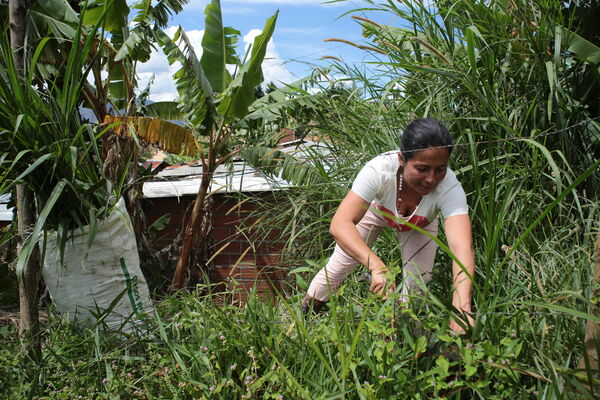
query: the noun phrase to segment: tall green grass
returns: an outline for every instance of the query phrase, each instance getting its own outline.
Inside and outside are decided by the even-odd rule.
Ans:
[[[578,343],[568,331],[581,329],[582,321],[574,313],[525,307],[529,285],[517,285],[526,272],[511,264],[509,274],[521,279],[512,279],[503,302],[509,303],[482,317],[478,333],[456,338],[448,332],[448,316],[441,288],[435,285],[422,297],[406,308],[394,307],[394,299],[384,302],[368,293],[365,283],[350,279],[342,287],[343,296],[333,298],[328,312],[314,316],[302,316],[297,304],[300,296],[270,302],[251,296],[244,308],[218,304],[210,297],[193,293],[167,298],[157,304],[157,318],[146,336],[115,337],[94,326],[78,326],[49,315],[43,331],[44,361],[38,367],[35,379],[28,377],[20,362],[24,354],[14,353],[17,342],[15,329],[7,325],[0,327],[0,388],[4,398],[78,399],[82,398],[163,399],[222,399],[241,398],[264,399],[297,398],[310,399],[465,398],[594,398],[570,364],[579,354]],[[556,259],[549,246],[535,256],[540,263]],[[578,259],[587,257],[584,248],[573,248],[568,257]],[[562,296],[569,297],[575,308],[578,296],[564,292]],[[521,253],[518,262],[525,263],[530,257]],[[565,280],[580,282],[579,276],[567,276]]]

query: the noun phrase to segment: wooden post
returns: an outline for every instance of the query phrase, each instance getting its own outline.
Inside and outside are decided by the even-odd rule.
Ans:
[[[587,324],[584,344],[589,362],[590,369],[598,374],[599,362],[597,350],[597,345],[600,341],[600,324],[588,320]],[[594,274],[592,284],[592,299],[598,299],[600,296],[600,231],[597,236],[595,247],[595,263]],[[600,317],[600,304],[592,304],[591,309],[592,314],[597,317]],[[579,364],[579,369],[586,369],[585,355],[581,360]]]

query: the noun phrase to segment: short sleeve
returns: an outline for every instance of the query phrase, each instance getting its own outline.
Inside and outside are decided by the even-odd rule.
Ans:
[[[443,218],[445,219],[457,215],[468,214],[468,206],[465,192],[460,183],[455,184],[441,196],[439,203],[439,208]]]
[[[364,166],[358,174],[353,183],[351,190],[356,194],[366,201],[370,203],[378,197],[380,177],[376,170],[374,163],[371,161]]]

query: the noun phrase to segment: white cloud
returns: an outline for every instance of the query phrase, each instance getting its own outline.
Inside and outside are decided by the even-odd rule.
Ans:
[[[264,78],[264,83],[273,82],[278,85],[282,83],[290,83],[298,79],[284,66],[284,61],[279,56],[272,38],[267,45],[265,57],[262,66]],[[256,36],[260,35],[262,31],[259,29],[251,29],[243,38],[246,49],[252,44]]]
[[[222,14],[226,16],[228,15],[237,14],[252,14],[256,13],[256,9],[251,7],[243,6],[242,7],[238,6],[233,6],[235,7],[222,7]]]

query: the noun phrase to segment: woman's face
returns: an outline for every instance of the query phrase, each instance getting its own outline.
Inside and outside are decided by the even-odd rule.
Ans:
[[[448,149],[440,148],[435,149],[429,149],[416,152],[407,162],[401,161],[404,167],[403,174],[404,184],[410,187],[422,196],[431,193],[440,181],[444,179],[447,169],[449,158],[449,153]]]

